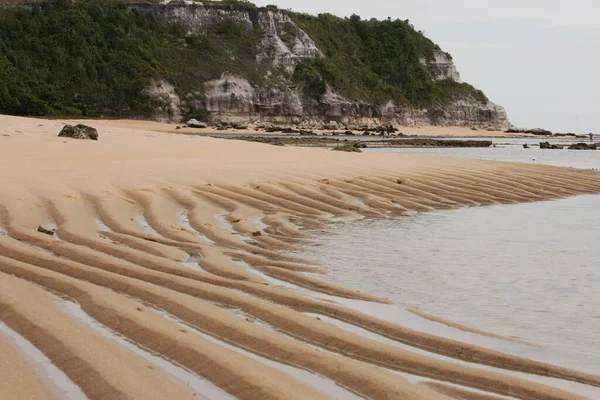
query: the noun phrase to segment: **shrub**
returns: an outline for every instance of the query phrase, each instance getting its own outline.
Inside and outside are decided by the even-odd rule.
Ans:
[[[205,35],[188,35],[180,24],[163,25],[150,15],[143,14],[123,3],[99,0],[76,2],[41,3],[30,8],[0,9],[0,113],[37,116],[94,117],[101,114],[118,117],[151,114],[157,105],[143,93],[151,79],[165,78],[177,87],[196,92],[203,91],[202,82],[220,77],[224,70],[242,74],[255,83],[265,78],[266,66],[256,62],[262,31],[247,32],[230,19],[217,24]],[[253,6],[245,2],[227,2],[248,7]]]
[[[353,100],[362,100],[382,104],[392,99],[399,104],[408,104],[420,106],[443,105],[457,98],[471,97],[483,103],[488,101],[484,94],[467,84],[459,83],[449,79],[435,82],[421,60],[431,60],[435,50],[439,50],[438,46],[425,37],[422,33],[415,30],[408,20],[363,20],[357,15],[347,18],[341,18],[328,14],[321,14],[316,17],[297,13],[292,15],[295,22],[313,38],[325,56],[322,60],[306,62],[294,77],[296,81],[305,85],[305,92],[313,96],[321,94],[325,85],[329,85],[346,97]]]

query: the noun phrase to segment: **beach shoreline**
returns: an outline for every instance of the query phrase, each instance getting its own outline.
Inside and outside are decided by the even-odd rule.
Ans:
[[[315,278],[327,269],[286,253],[309,239],[303,229],[319,227],[334,219],[385,218],[440,209],[553,199],[581,194],[600,193],[599,172],[543,166],[436,157],[368,153],[346,154],[320,149],[281,147],[187,135],[173,135],[165,126],[137,121],[88,121],[101,133],[98,142],[57,137],[63,121],[0,116],[0,183],[0,321],[38,347],[92,399],[109,391],[147,398],[188,398],[192,395],[160,370],[140,368],[140,360],[67,315],[48,293],[59,293],[77,302],[85,313],[107,328],[210,381],[237,398],[325,398],[327,394],[265,362],[209,340],[195,331],[269,360],[297,367],[332,381],[352,393],[373,398],[449,398],[448,384],[458,385],[465,391],[482,390],[489,394],[525,398],[573,399],[585,396],[509,373],[514,371],[598,388],[600,377],[550,365],[405,327],[337,304],[304,296],[280,283],[269,283],[269,278],[321,295],[384,304],[386,300],[332,285]],[[431,354],[425,355],[364,338],[302,313],[315,313],[342,321]],[[82,340],[70,341],[66,333],[71,326],[81,332]],[[121,367],[113,371],[104,352],[121,361]],[[421,376],[422,382],[399,378],[396,373]],[[468,363],[464,365],[438,358],[439,354]],[[38,233],[39,226],[52,234]],[[20,364],[25,373],[36,375]]]

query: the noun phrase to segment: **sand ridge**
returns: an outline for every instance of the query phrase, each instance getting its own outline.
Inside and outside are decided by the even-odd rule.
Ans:
[[[118,398],[139,398],[144,380],[153,380],[157,397],[186,398],[190,393],[159,370],[151,370],[157,379],[121,371],[117,375],[106,364],[107,350],[123,358],[123,367],[141,362],[134,355],[94,333],[57,308],[48,292],[69,297],[94,319],[133,342],[183,366],[239,398],[327,398],[327,394],[257,360],[232,351],[224,344],[313,373],[367,398],[486,398],[471,388],[497,395],[525,399],[574,399],[582,396],[505,373],[477,368],[481,365],[600,387],[600,377],[413,330],[297,291],[295,287],[314,293],[385,304],[387,300],[322,282],[318,277],[327,268],[285,253],[299,248],[308,237],[302,229],[322,226],[333,219],[386,218],[439,209],[545,200],[586,193],[600,193],[600,174],[594,171],[445,158],[372,154],[342,154],[322,149],[280,148],[261,144],[149,132],[98,121],[100,139],[97,143],[55,137],[62,122],[1,116],[2,126],[0,172],[0,320],[37,346],[93,399],[111,391]],[[361,337],[302,314],[308,312],[329,316],[432,354],[427,356]],[[154,308],[221,342],[222,347],[154,313]],[[417,375],[439,383],[419,385],[406,381],[391,371]],[[83,359],[80,365],[64,360],[65,349]],[[70,326],[82,333],[79,341],[66,340]],[[38,225],[57,230],[53,237],[37,232]],[[450,363],[435,355],[459,359],[469,365]],[[36,321],[35,313],[44,313],[44,320]],[[83,342],[99,343],[87,349]]]

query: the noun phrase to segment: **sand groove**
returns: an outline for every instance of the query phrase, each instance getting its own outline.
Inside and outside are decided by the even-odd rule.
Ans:
[[[149,153],[137,155],[144,171],[123,171],[122,166],[129,153],[114,148],[115,136],[97,144],[75,143],[73,157],[105,163],[99,170],[84,165],[76,174],[68,163],[52,165],[55,181],[38,170],[20,178],[6,169],[7,190],[0,194],[0,321],[29,340],[80,386],[89,398],[189,398],[191,392],[158,370],[148,368],[143,359],[98,334],[61,310],[47,291],[71,297],[92,318],[131,341],[207,379],[235,397],[247,399],[328,398],[324,393],[260,359],[267,359],[315,374],[368,398],[381,399],[497,399],[501,396],[524,399],[578,399],[582,396],[502,372],[486,370],[481,365],[600,387],[600,377],[527,359],[405,327],[343,306],[336,298],[385,303],[382,299],[323,282],[317,277],[327,271],[327,265],[316,265],[297,255],[303,242],[312,238],[305,228],[320,228],[329,222],[362,218],[388,218],[440,209],[546,200],[579,194],[600,193],[600,176],[597,172],[502,163],[397,156],[333,154],[322,150],[277,148],[255,144],[211,139],[150,138],[132,133],[134,143]],[[22,363],[17,365],[25,377],[14,391],[42,399],[48,389],[37,374]],[[314,313],[350,324],[409,347],[403,348],[362,336],[302,313]],[[266,153],[260,156],[249,154],[251,169],[235,155],[248,149]],[[413,384],[391,371],[411,374],[434,382]],[[38,225],[57,229],[53,237],[36,231]],[[56,152],[64,144],[45,139]],[[211,340],[186,330],[183,325],[209,336]],[[119,361],[117,368],[107,361],[107,354]],[[0,378],[9,373],[0,361]],[[160,152],[144,141],[160,143]],[[258,357],[250,357],[235,350],[242,349]],[[7,348],[0,336],[0,349]],[[19,359],[13,350],[9,358]],[[243,318],[230,312],[237,309]]]

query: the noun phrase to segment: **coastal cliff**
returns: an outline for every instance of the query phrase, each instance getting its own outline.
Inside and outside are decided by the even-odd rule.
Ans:
[[[179,122],[191,116],[215,122],[290,124],[315,128],[334,124],[348,128],[381,124],[471,126],[500,129],[509,125],[505,109],[489,101],[484,94],[462,81],[451,57],[405,21],[365,21],[358,17],[340,18],[330,15],[311,16],[277,9],[273,6],[259,8],[247,3],[106,3],[94,0],[89,2],[28,4],[18,12],[4,12],[0,22],[0,32],[12,26],[11,34],[0,37],[0,44],[7,55],[0,57],[0,78],[27,65],[29,70],[44,69],[43,77],[26,77],[27,91],[16,84],[13,92],[22,92],[16,106],[0,90],[0,112],[29,115],[78,114],[85,116],[148,117],[159,120]],[[56,65],[45,65],[26,54],[34,44],[12,37],[16,23],[27,37],[37,30],[26,26],[44,18],[69,21],[83,12],[94,24],[80,27],[80,48],[70,64],[53,74]],[[46,64],[69,62],[74,39],[66,33],[54,36],[48,46],[64,48],[59,54],[49,56]],[[127,32],[128,39],[108,37],[116,31]],[[78,29],[80,21],[72,21],[71,32]],[[78,53],[98,52],[90,59]],[[113,63],[101,69],[103,61]],[[100,35],[106,43],[97,43]],[[113,70],[114,63],[124,64]],[[121,50],[123,55],[112,54]]]

